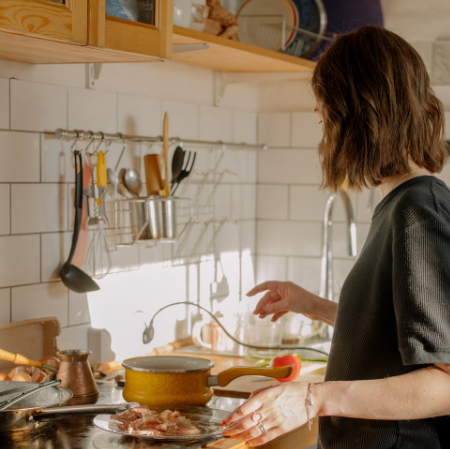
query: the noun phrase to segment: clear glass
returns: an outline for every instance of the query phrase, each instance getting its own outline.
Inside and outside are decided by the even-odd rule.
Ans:
[[[206,407],[188,407],[184,406],[179,410],[183,417],[190,419],[193,425],[197,426],[200,431],[198,435],[148,435],[137,433],[132,434],[135,437],[153,440],[186,440],[193,441],[218,436],[222,436],[223,429],[220,425],[222,421],[228,414],[228,412]],[[96,427],[114,433],[124,435],[129,435],[129,433],[118,428],[116,420],[111,419],[110,415],[99,415],[94,418],[94,423]],[[152,410],[159,413],[165,410]],[[148,446],[149,448],[155,446]]]
[[[154,25],[155,23],[155,4],[156,0],[106,0],[106,15],[147,24]]]

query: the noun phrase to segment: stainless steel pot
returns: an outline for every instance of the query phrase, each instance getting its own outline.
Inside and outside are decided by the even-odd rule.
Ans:
[[[23,399],[8,409],[0,412],[0,434],[9,433],[28,432],[32,430],[40,428],[52,422],[51,417],[57,415],[89,414],[114,413],[138,405],[137,403],[94,405],[84,405],[63,407],[72,397],[72,392],[68,389],[57,386],[42,390],[29,397]],[[21,390],[26,391],[36,386],[36,383],[8,381],[2,381],[0,384],[0,396],[2,400],[7,400],[17,395]],[[40,420],[45,417],[45,421]]]

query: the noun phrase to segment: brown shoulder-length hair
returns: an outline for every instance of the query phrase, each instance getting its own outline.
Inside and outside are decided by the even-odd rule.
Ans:
[[[323,117],[324,134],[319,150],[323,174],[323,187],[336,191],[346,180],[349,188],[357,190],[379,185],[383,178],[409,173],[411,169],[408,164],[409,159],[433,173],[440,172],[448,158],[444,140],[444,123],[442,106],[430,86],[430,81],[424,63],[414,48],[398,35],[379,27],[365,26],[353,32],[336,37],[331,45],[321,57],[315,68],[312,81],[312,87]]]

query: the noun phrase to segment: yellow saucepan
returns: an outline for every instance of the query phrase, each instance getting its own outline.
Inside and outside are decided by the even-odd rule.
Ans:
[[[187,405],[204,406],[213,396],[212,386],[226,386],[233,380],[239,377],[247,375],[260,375],[275,378],[286,378],[293,372],[291,367],[264,368],[248,367],[236,367],[225,370],[216,375],[210,375],[215,362],[203,358],[174,356],[150,356],[126,359],[123,363],[125,370],[125,385],[123,396],[127,402],[138,402],[142,405],[151,405],[157,407],[167,407],[173,405]]]

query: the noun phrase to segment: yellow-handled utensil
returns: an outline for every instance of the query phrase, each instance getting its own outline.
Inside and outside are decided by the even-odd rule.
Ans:
[[[97,186],[99,189],[99,192],[102,187],[106,190],[107,182],[107,172],[105,155],[103,151],[99,151],[98,156],[98,160],[96,169],[97,171]],[[102,195],[100,195],[97,199],[97,203],[98,207],[102,207]]]
[[[16,354],[0,349],[0,360],[7,361],[14,363],[14,364],[31,366],[48,370],[56,373],[58,370],[58,368],[43,363],[39,361],[34,360],[20,354]]]

